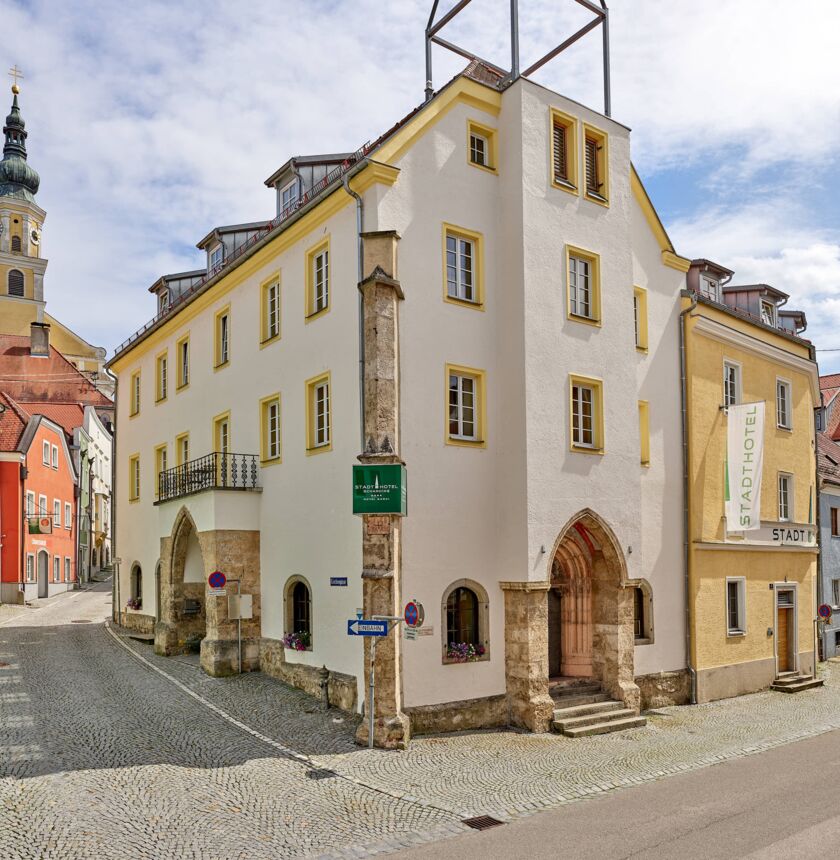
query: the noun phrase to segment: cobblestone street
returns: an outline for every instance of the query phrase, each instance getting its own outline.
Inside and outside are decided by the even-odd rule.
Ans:
[[[314,855],[349,856],[391,852],[466,831],[462,818],[482,813],[508,820],[586,797],[751,754],[840,727],[840,683],[828,675],[826,688],[791,696],[769,692],[692,708],[668,708],[653,712],[645,729],[581,740],[503,731],[415,739],[406,753],[360,750],[351,742],[357,720],[335,711],[320,712],[311,698],[261,674],[216,680],[200,673],[195,657],[158,658],[148,646],[102,625],[111,605],[107,584],[90,591],[68,595],[35,609],[23,609],[0,617],[0,729],[4,741],[0,771],[0,857],[5,858],[200,858],[206,860]]]

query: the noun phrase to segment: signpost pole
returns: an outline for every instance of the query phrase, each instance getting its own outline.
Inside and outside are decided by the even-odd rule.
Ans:
[[[375,682],[375,660],[376,644],[379,637],[373,636],[371,641],[370,658],[369,685],[369,734],[368,745],[369,749],[373,749],[374,745],[374,704]]]

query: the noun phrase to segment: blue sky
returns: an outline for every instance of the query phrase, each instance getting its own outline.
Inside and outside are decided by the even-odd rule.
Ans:
[[[45,287],[50,312],[91,341],[111,349],[155,312],[147,287],[161,274],[202,264],[194,245],[213,225],[271,217],[275,200],[262,181],[292,154],[353,149],[375,137],[423,99],[423,32],[430,0],[330,0],[251,0],[246,7],[228,2],[110,2],[46,0],[0,1],[7,65],[24,68],[21,103],[29,134],[30,161],[43,178],[37,201],[48,211],[43,244],[49,262]],[[840,348],[840,68],[835,58],[840,6],[832,0],[812,0],[807,5],[776,0],[611,0],[613,116],[632,128],[633,158],[680,254],[713,258],[736,271],[736,282],[766,281],[791,294],[790,307],[805,309],[817,348]],[[596,31],[535,75],[536,81],[597,108],[602,107],[600,41]],[[564,38],[590,15],[571,0],[519,0],[523,66]],[[504,65],[507,54],[507,0],[475,0],[444,35]],[[435,55],[435,84],[440,85],[464,64],[439,49]],[[840,371],[840,352],[819,354],[822,371]]]

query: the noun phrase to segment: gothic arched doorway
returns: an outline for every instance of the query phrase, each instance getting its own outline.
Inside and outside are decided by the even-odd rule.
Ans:
[[[628,582],[625,559],[613,532],[601,517],[588,509],[576,514],[560,533],[550,559],[550,584],[548,609],[549,677],[590,678],[599,683],[605,692],[637,711],[640,704],[639,691],[634,679],[634,590]]]

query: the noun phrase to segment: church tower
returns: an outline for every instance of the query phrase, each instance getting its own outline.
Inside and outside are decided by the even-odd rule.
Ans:
[[[104,348],[93,346],[48,314],[45,309],[44,277],[48,261],[42,256],[42,231],[46,213],[35,200],[40,184],[40,176],[29,164],[26,144],[28,135],[19,105],[18,71],[16,67],[11,73],[14,78],[12,107],[3,127],[4,143],[0,171],[0,335],[15,335],[29,338],[35,329],[94,383],[106,395],[113,396],[114,380],[104,369],[106,354]]]

